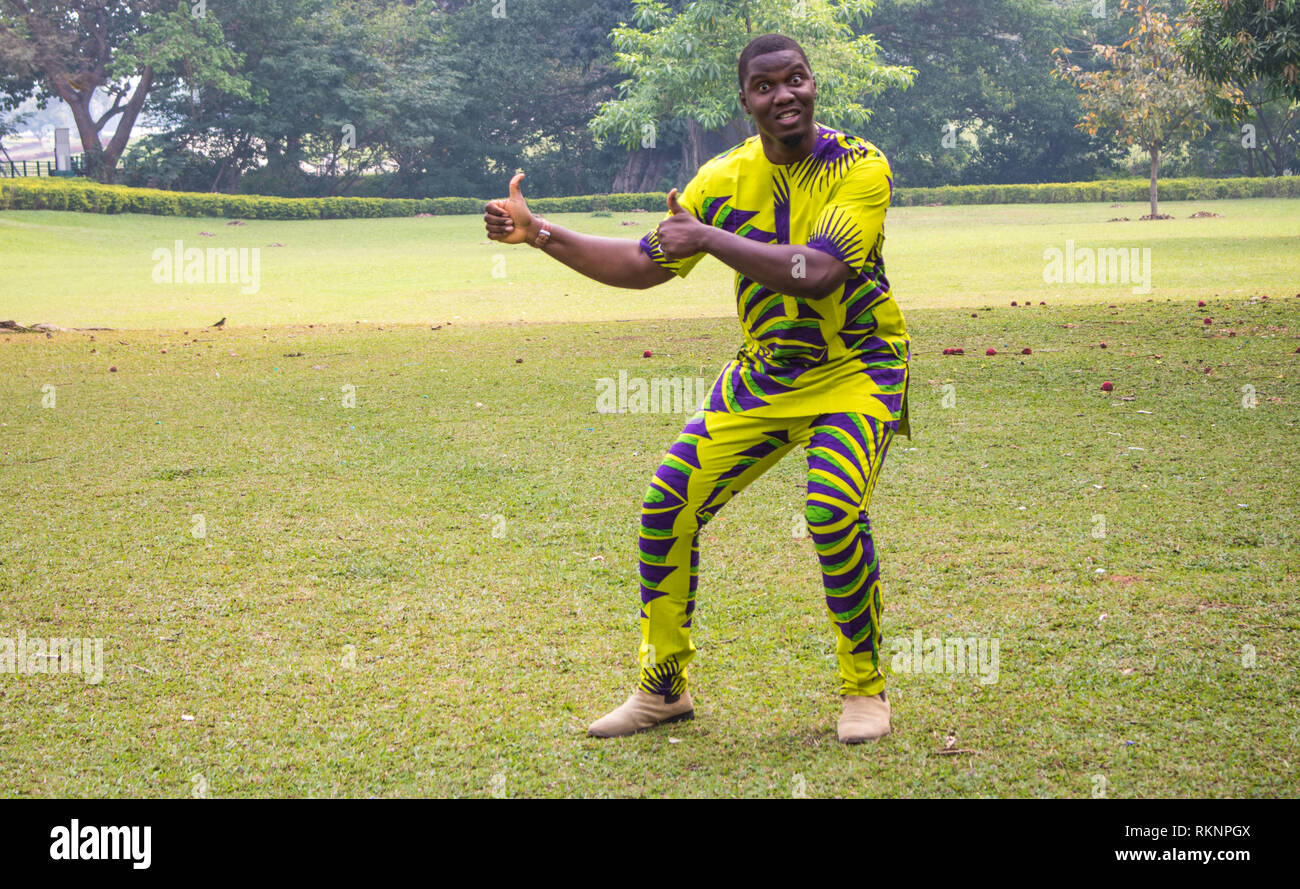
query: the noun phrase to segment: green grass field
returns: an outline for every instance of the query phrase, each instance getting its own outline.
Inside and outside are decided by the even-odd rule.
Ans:
[[[102,637],[104,678],[0,672],[0,795],[39,796],[566,796],[1295,796],[1298,733],[1300,319],[1300,216],[1287,201],[1231,201],[1165,211],[1214,210],[1225,217],[1156,224],[1089,222],[1135,209],[1088,206],[926,208],[890,213],[890,270],[913,336],[913,438],[894,441],[871,512],[884,568],[886,650],[914,635],[999,641],[998,681],[956,672],[891,674],[894,735],[853,749],[835,742],[835,661],[812,541],[792,533],[803,505],[804,457],[794,453],[727,506],[703,532],[693,685],[698,719],[624,740],[586,739],[584,726],[624,698],[636,674],[636,528],[644,487],[686,414],[596,412],[597,378],[713,376],[741,342],[723,272],[713,270],[642,293],[582,284],[529,249],[480,244],[474,220],[463,218],[254,224],[217,231],[217,221],[0,213],[5,282],[0,317],[81,326],[169,328],[0,335],[0,638]],[[149,282],[149,250],[205,226],[220,237],[287,244],[263,253],[263,290],[250,298],[219,287],[173,298]],[[1042,250],[1065,243],[1153,247],[1153,291],[1044,285]],[[613,219],[573,218],[585,231],[640,232]],[[508,283],[489,277],[493,253],[506,255]],[[226,314],[229,329],[199,329]]]
[[[604,320],[728,316],[734,311],[729,270],[708,258],[684,281],[645,291],[617,292],[584,278],[532,249],[512,249],[486,240],[481,223],[474,217],[229,223],[223,219],[78,214],[49,211],[0,211],[0,267],[5,271],[0,318],[73,327],[185,328],[206,325],[226,316],[232,326],[381,321],[393,323]],[[1181,299],[1300,291],[1300,212],[1294,199],[1163,202],[1162,211],[1178,218],[1165,223],[1106,222],[1123,216],[1135,220],[1148,210],[1141,204],[1024,205],[899,208],[890,211],[885,255],[893,289],[906,309],[1007,303],[1028,293],[1055,303],[1127,302],[1151,297]],[[1151,249],[1151,293],[1135,294],[1131,285],[1046,285],[1044,251],[1065,248],[1068,239],[1079,246]],[[156,284],[152,278],[155,249],[173,249],[177,239],[187,248],[259,248],[260,284],[254,294],[230,284]],[[659,219],[657,214],[630,213],[598,218],[587,214],[559,214],[555,221],[594,234],[638,238]],[[1189,219],[1196,212],[1217,212],[1222,218]]]

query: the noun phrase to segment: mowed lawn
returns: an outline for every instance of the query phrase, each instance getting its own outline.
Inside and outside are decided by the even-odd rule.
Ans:
[[[645,291],[615,291],[590,281],[527,246],[506,247],[486,240],[480,216],[273,222],[34,211],[0,211],[0,319],[74,327],[188,328],[227,318],[229,326],[362,322],[581,321],[726,316],[734,312],[728,269],[712,259],[705,259],[687,279]],[[1012,205],[897,208],[889,212],[885,254],[889,278],[907,308],[1002,304],[1030,292],[1059,303],[1122,302],[1295,292],[1300,288],[1300,200],[1164,201],[1161,209],[1177,219],[1161,223],[1107,221],[1126,217],[1134,221],[1149,209],[1143,204]],[[1111,285],[1044,282],[1047,250],[1067,251],[1070,242],[1078,249],[1150,250],[1150,293],[1138,282]],[[155,251],[175,251],[178,240],[183,249],[228,249],[258,251],[256,285],[154,282]],[[637,239],[661,218],[656,212],[611,215],[556,214],[555,221],[591,234]],[[1191,219],[1193,213],[1218,213],[1219,217]]]
[[[0,334],[0,638],[102,638],[103,681],[70,674],[0,673],[0,794],[42,796],[660,796],[1295,796],[1300,720],[1297,652],[1300,506],[1300,302],[1295,250],[1271,232],[1296,223],[1273,201],[1220,203],[1224,218],[1168,223],[1169,228],[1233,224],[1234,212],[1275,213],[1216,253],[1192,257],[1226,282],[1202,289],[1206,308],[1163,291],[1113,298],[1097,286],[1059,292],[1041,281],[1041,251],[1053,241],[1109,245],[1074,217],[1085,208],[922,208],[891,230],[890,254],[934,282],[960,263],[1014,295],[930,307],[903,301],[913,339],[913,438],[894,440],[871,511],[885,578],[885,650],[895,734],[852,749],[835,742],[835,660],[814,550],[798,533],[806,465],[797,451],[725,507],[703,533],[692,680],[698,719],[624,740],[586,739],[585,725],[624,699],[636,675],[638,510],[650,476],[687,417],[683,412],[598,413],[600,378],[711,378],[741,343],[729,296],[684,282],[638,294],[593,287],[566,303],[560,276],[524,247],[505,255],[540,277],[520,287],[524,304],[576,311],[568,323],[482,323],[513,302],[506,284],[475,281],[454,296],[428,289],[433,308],[419,325],[352,321],[343,293],[302,284],[303,324],[260,295],[264,325],[215,300],[202,310],[246,322],[228,327]],[[65,265],[66,296],[0,315],[77,326],[159,324],[165,299],[112,278],[109,246],[96,278]],[[1030,270],[944,248],[974,234],[956,222],[1024,211],[1046,231]],[[904,672],[892,654],[916,635],[999,644],[997,677],[972,671]],[[9,254],[14,226],[95,230],[102,242],[188,221],[7,212],[0,227]],[[347,223],[301,225],[305,282],[366,252],[331,240]],[[385,274],[410,275],[424,260],[379,245],[363,287],[379,301]],[[425,219],[366,223],[399,232],[468,222]],[[100,306],[100,317],[62,315],[61,306]],[[33,240],[23,275],[51,247]],[[938,251],[925,263],[904,231]],[[1155,231],[1115,222],[1099,232]]]

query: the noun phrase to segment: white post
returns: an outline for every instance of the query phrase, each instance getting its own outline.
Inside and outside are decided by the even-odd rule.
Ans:
[[[71,172],[70,134],[68,128],[55,128],[55,169],[60,172]]]

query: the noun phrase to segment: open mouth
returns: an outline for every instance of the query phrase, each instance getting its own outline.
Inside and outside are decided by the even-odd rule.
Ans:
[[[794,108],[796,109],[787,109],[778,113],[775,119],[781,122],[789,122],[798,118],[801,113],[800,109]]]

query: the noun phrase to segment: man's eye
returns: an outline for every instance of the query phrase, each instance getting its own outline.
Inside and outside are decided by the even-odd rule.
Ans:
[[[802,82],[802,76],[797,74],[792,76],[791,80],[795,83],[799,83]]]

